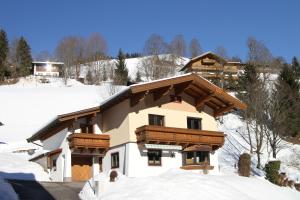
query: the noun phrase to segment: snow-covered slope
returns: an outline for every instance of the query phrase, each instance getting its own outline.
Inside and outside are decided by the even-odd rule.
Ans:
[[[14,142],[27,139],[29,137],[52,120],[58,115],[76,111],[87,108],[99,106],[102,101],[108,98],[111,94],[111,88],[108,86],[90,86],[79,84],[74,85],[71,87],[67,87],[54,82],[53,85],[49,84],[44,85],[42,84],[35,86],[35,81],[22,81],[22,83],[17,83],[16,85],[2,86],[0,88],[0,122],[4,124],[0,128],[0,142]]]
[[[263,179],[242,177],[235,175],[204,175],[190,171],[175,169],[158,176],[138,178],[132,178],[122,177],[114,183],[108,182],[109,178],[102,174],[98,175],[101,179],[100,185],[102,190],[100,193],[103,200],[141,200],[151,200],[155,199],[160,200],[165,200],[169,199],[176,200],[194,199],[217,200],[267,200],[265,199],[280,200],[287,199],[292,200],[296,200],[300,199],[300,193],[292,189],[277,186]],[[91,180],[84,187],[79,196],[83,199],[89,200],[96,199],[94,192],[91,188],[95,183]]]
[[[112,59],[108,60],[103,60],[97,61],[83,65],[82,66],[81,70],[80,77],[85,78],[88,71],[88,69],[93,68],[91,69],[95,68],[97,69],[105,67],[107,73],[110,73],[110,69],[111,67],[115,68],[116,59]],[[139,67],[143,61],[144,60],[151,58],[153,56],[144,56],[146,57],[131,58],[125,59],[126,66],[128,70],[128,76],[133,80],[135,80],[137,71]],[[177,71],[185,65],[190,59],[185,57],[176,57],[175,60],[173,55],[167,54],[163,54],[158,56],[160,57],[158,58],[168,61],[174,60],[174,66],[176,70]]]
[[[244,122],[240,118],[239,116],[231,113],[222,117],[219,122],[219,129],[224,132],[227,136],[226,137],[224,146],[221,149],[219,156],[219,160],[220,168],[223,173],[230,174],[237,174],[237,165],[240,154],[245,152],[249,153],[249,145],[245,141],[240,134],[244,132],[245,126]],[[290,143],[285,142],[285,148],[278,153],[277,157],[281,162],[281,172],[285,172],[290,179],[300,183],[300,160],[299,162],[300,154],[300,145],[294,145]],[[272,159],[267,145],[266,144],[262,146],[262,151],[261,158],[262,166],[271,159]],[[252,154],[252,175],[257,176],[264,176],[264,172],[256,168],[257,162],[256,155]]]

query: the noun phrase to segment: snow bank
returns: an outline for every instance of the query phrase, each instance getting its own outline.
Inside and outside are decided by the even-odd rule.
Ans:
[[[37,163],[28,161],[28,157],[27,153],[13,153],[1,152],[0,155],[0,177],[8,179],[32,180],[45,181],[50,181],[48,173],[44,171],[44,169],[38,164]]]
[[[278,200],[286,199],[293,200],[300,199],[300,193],[291,189],[277,186],[265,180],[256,178],[248,178],[236,176],[222,175],[204,175],[194,172],[181,170],[171,170],[158,176],[138,178],[129,178],[125,177],[107,186],[102,192],[102,200],[115,200],[124,199],[137,200],[141,199],[145,200],[162,199],[171,199],[175,200],[190,199],[223,200],[263,200],[267,199]],[[96,198],[91,187],[84,187],[80,194],[91,194],[88,196],[80,195],[81,199],[96,199]]]
[[[98,180],[100,185],[101,196],[101,198],[103,194],[102,193],[108,189],[110,187],[114,185],[114,183],[110,182],[110,178],[109,175],[110,171],[108,172],[103,172],[90,179],[91,180],[87,181],[83,188],[80,192],[79,195],[80,199],[87,200],[92,200],[97,199],[95,195],[95,186],[96,188],[95,181],[93,180]],[[125,178],[125,177],[121,172],[117,171],[118,175],[118,176],[115,181],[119,181]],[[116,171],[115,169],[114,171]]]
[[[10,85],[4,85],[0,87],[5,87],[9,88],[16,87],[22,88],[27,87],[25,88],[43,87],[41,88],[50,87],[69,87],[80,86],[85,85],[80,82],[74,79],[68,79],[66,85],[63,78],[55,77],[44,77],[46,78],[40,77],[36,77],[31,75],[31,76],[24,77],[20,78],[18,82],[16,84]],[[43,83],[42,79],[44,79],[48,81],[47,83]]]
[[[11,185],[5,181],[5,180],[0,177],[0,199],[3,200],[17,200],[18,198],[18,197]]]

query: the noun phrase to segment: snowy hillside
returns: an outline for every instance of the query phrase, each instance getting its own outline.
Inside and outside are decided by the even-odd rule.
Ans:
[[[98,69],[98,70],[104,67],[106,68],[107,73],[110,73],[112,66],[114,69],[116,61],[116,59],[113,59],[109,60],[102,60],[82,65],[80,76],[80,77],[85,78],[87,73],[89,69]],[[131,58],[125,59],[126,66],[128,70],[128,76],[133,80],[135,80],[137,71],[139,67],[143,61],[152,57],[153,56],[144,56],[146,57]],[[159,58],[167,61],[171,61],[173,58],[175,64],[176,72],[186,64],[189,60],[189,58],[183,57],[178,57],[174,59],[170,54],[161,54],[163,55],[159,55]]]
[[[0,98],[0,122],[4,124],[0,128],[0,142],[14,142],[26,139],[56,117],[57,115],[97,106],[104,100],[110,96],[112,92],[110,86],[90,86],[84,85],[73,80],[67,81],[73,85],[65,86],[62,84],[62,80],[49,83],[50,84],[36,84],[36,82],[33,78],[32,80],[22,80],[18,83],[14,85],[4,86],[0,86],[0,96],[5,98]]]
[[[221,148],[219,156],[219,163],[221,172],[228,174],[237,174],[237,166],[239,155],[245,152],[249,153],[249,145],[244,141],[242,137],[238,132],[243,132],[243,129],[245,129],[245,125],[241,119],[237,115],[233,114],[229,114],[222,117],[219,123],[219,129],[224,132],[227,136],[226,137],[224,146]],[[300,145],[294,145],[290,143],[285,142],[285,148],[278,153],[277,157],[281,162],[281,172],[285,172],[290,179],[296,182],[300,182],[300,167],[299,163],[300,153]],[[252,158],[252,175],[257,176],[264,176],[264,172],[256,168],[257,161],[255,153],[253,154],[251,160]],[[261,157],[262,159],[262,165],[264,166],[266,162],[272,159],[269,150],[266,145],[264,145]]]

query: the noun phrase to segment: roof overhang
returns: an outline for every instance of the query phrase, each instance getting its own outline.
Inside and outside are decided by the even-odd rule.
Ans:
[[[100,112],[100,108],[99,106],[91,108],[65,114],[59,115],[46,126],[34,134],[29,138],[27,140],[28,142],[32,142],[38,140],[43,140],[55,134],[60,131],[73,125],[73,122],[78,119],[84,117],[92,115],[94,115]]]
[[[100,105],[101,112],[129,97],[131,106],[135,106],[141,101],[149,94],[153,94],[154,102],[170,92],[171,90],[175,90],[175,95],[179,95],[185,93],[191,96],[195,99],[195,105],[198,109],[202,108],[206,105],[214,110],[214,117],[218,117],[222,115],[235,109],[240,109],[244,110],[247,106],[236,98],[232,96],[222,89],[212,83],[206,79],[199,76],[192,73],[179,76],[153,81],[146,83],[135,84],[128,87],[128,88],[109,100]]]

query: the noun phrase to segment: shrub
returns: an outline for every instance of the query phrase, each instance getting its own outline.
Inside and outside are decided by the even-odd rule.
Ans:
[[[277,184],[277,181],[279,174],[278,170],[279,172],[281,162],[279,161],[269,161],[265,166],[264,171],[265,169],[266,175],[266,179],[275,184]]]
[[[250,177],[248,176],[250,176],[251,164],[251,158],[250,154],[244,153],[242,155],[241,153],[238,163],[238,172],[240,176]]]

